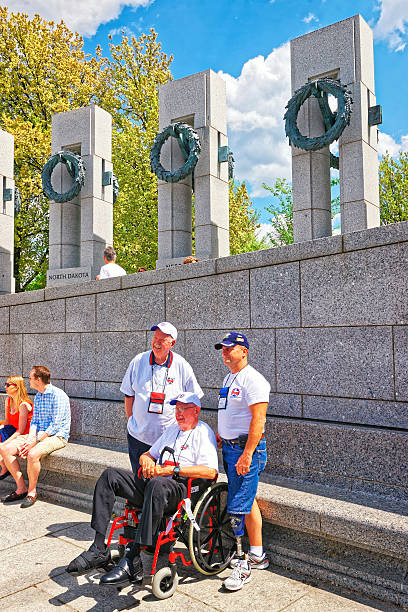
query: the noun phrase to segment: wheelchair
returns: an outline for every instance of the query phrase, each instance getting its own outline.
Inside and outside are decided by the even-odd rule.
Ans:
[[[232,531],[226,506],[227,492],[227,484],[213,481],[203,490],[203,479],[189,478],[187,482],[187,498],[179,503],[175,514],[164,518],[158,534],[156,544],[152,547],[153,561],[151,570],[152,582],[152,593],[161,600],[171,597],[176,590],[179,580],[177,573],[176,560],[178,559],[186,566],[193,565],[203,575],[216,575],[223,571],[229,564],[236,551],[236,539]],[[119,554],[123,556],[127,545],[133,541],[139,519],[140,509],[135,508],[126,501],[124,515],[114,519],[108,536],[107,545],[111,545],[113,535],[116,530],[124,528],[119,537]],[[158,558],[162,547],[168,552],[169,565],[157,570]],[[174,552],[174,546],[179,540],[188,548],[190,559],[186,559],[184,552]]]

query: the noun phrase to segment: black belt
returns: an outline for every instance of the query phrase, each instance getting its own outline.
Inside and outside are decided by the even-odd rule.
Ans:
[[[240,443],[244,441],[242,440],[246,437],[247,440],[248,436],[241,436],[240,438],[232,439],[226,439],[222,438],[223,441],[227,443]],[[259,441],[265,438],[265,434],[262,434],[262,435]]]

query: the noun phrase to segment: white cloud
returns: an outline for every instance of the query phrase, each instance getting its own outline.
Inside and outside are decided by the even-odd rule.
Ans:
[[[382,40],[387,40],[390,49],[396,52],[403,51],[406,45],[408,38],[407,25],[408,27],[408,4],[407,0],[379,0],[380,17],[374,29],[374,34],[377,39]]]
[[[379,131],[378,152],[379,155],[384,155],[387,151],[392,157],[397,155],[401,151],[408,151],[408,134],[401,137],[401,142],[399,143],[390,135]]]
[[[308,24],[313,21],[318,22],[318,18],[316,18],[316,17],[313,13],[309,12],[309,14],[302,19],[303,22],[307,24]]]
[[[259,228],[256,230],[256,234],[259,239],[263,238],[267,239],[267,243],[268,241],[268,234],[272,233],[276,238],[277,236],[276,232],[274,229],[272,225],[273,224],[265,223],[261,223]]]
[[[148,6],[153,0],[87,0],[85,3],[81,0],[72,0],[68,2],[65,0],[8,0],[7,5],[10,12],[22,12],[32,16],[36,13],[40,14],[44,19],[59,22],[63,19],[67,26],[71,29],[85,36],[90,36],[94,35],[101,24],[106,23],[118,17],[125,6],[136,8],[143,6]]]
[[[235,158],[235,174],[239,180],[248,180],[252,187],[251,197],[266,196],[262,186],[262,181],[271,184],[278,177],[291,178],[291,150],[285,135],[283,117],[286,105],[290,97],[290,58],[289,43],[285,44],[273,50],[267,57],[259,56],[249,60],[244,65],[240,74],[237,78],[222,72],[218,73],[226,80],[227,91],[229,142]]]

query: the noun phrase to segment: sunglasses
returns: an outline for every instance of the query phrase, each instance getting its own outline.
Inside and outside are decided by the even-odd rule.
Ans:
[[[11,386],[17,387],[15,386],[18,386],[14,383],[5,383],[4,387],[7,388]]]

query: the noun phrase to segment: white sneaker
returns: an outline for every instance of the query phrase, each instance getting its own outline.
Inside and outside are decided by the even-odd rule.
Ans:
[[[255,553],[248,552],[247,557],[248,562],[251,569],[265,569],[269,567],[269,561],[265,553],[260,557],[254,554]],[[235,567],[239,560],[237,558],[233,558],[230,563],[230,567],[233,568]]]
[[[244,560],[236,559],[236,563],[234,568],[230,576],[224,580],[223,585],[226,589],[232,591],[236,591],[241,589],[245,583],[249,582],[252,578],[251,573],[251,568],[248,561],[246,559]]]

